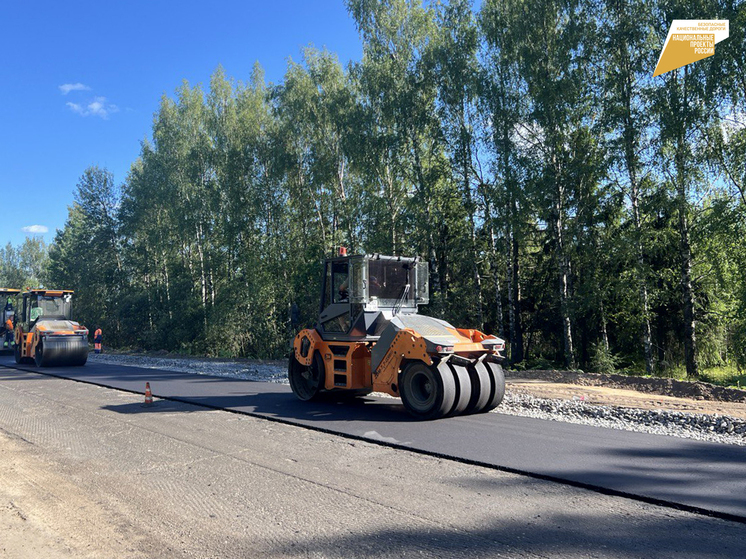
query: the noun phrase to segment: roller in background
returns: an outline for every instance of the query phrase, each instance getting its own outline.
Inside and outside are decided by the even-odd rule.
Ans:
[[[88,354],[88,329],[72,320],[72,304],[73,290],[59,290],[35,289],[24,292],[17,300],[15,320],[15,363],[34,362],[38,367],[57,366],[81,366],[86,363]]]

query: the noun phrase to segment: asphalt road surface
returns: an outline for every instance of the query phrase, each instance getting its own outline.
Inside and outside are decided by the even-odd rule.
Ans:
[[[264,419],[173,401],[160,400],[146,408],[141,395],[0,367],[0,556],[14,559],[59,558],[297,558],[416,557],[467,558],[497,557],[730,558],[746,556],[743,524],[474,465],[352,439]],[[229,386],[210,379],[196,379],[206,386]],[[253,385],[241,382],[243,394]]]
[[[225,410],[255,415],[293,424],[466,462],[565,482],[617,495],[627,495],[647,502],[672,505],[746,523],[746,448],[683,439],[491,413],[425,422],[412,420],[398,400],[369,397],[344,401],[299,402],[285,385],[102,364],[89,364],[82,367],[41,369],[43,373],[117,389],[142,393],[148,380],[155,396]],[[0,358],[0,365],[19,367],[9,358]],[[22,370],[40,372],[36,367],[23,365]]]

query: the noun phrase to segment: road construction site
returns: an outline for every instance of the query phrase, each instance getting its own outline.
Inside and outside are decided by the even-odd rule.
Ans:
[[[724,388],[701,382],[692,383],[663,378],[649,378],[621,375],[605,375],[556,371],[505,371],[509,388],[501,405],[492,412],[505,414],[680,437],[729,444],[746,445],[746,391]],[[94,362],[109,364],[276,383],[288,384],[287,363],[283,361],[237,360],[201,358],[166,354],[109,353],[90,356]]]
[[[367,397],[357,402],[298,402],[285,385],[88,362],[88,366],[40,370],[6,361],[0,372],[0,477],[0,530],[4,534],[0,550],[6,557],[255,557],[396,557],[416,555],[435,557],[630,557],[743,557],[746,547],[741,537],[746,510],[746,448],[492,413],[423,422],[412,419],[397,400]],[[143,406],[144,382],[151,382],[156,399],[152,406]]]

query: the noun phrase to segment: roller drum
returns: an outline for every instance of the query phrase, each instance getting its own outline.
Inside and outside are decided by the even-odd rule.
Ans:
[[[88,354],[88,339],[82,336],[64,336],[54,337],[48,336],[42,340],[40,351],[38,348],[35,356],[36,365],[41,367],[60,366],[81,366],[86,363]]]

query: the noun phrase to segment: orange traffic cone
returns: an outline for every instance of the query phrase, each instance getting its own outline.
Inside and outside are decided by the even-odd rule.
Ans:
[[[144,405],[148,406],[153,404],[153,399],[151,390],[149,382],[146,382],[145,395],[145,400]]]

